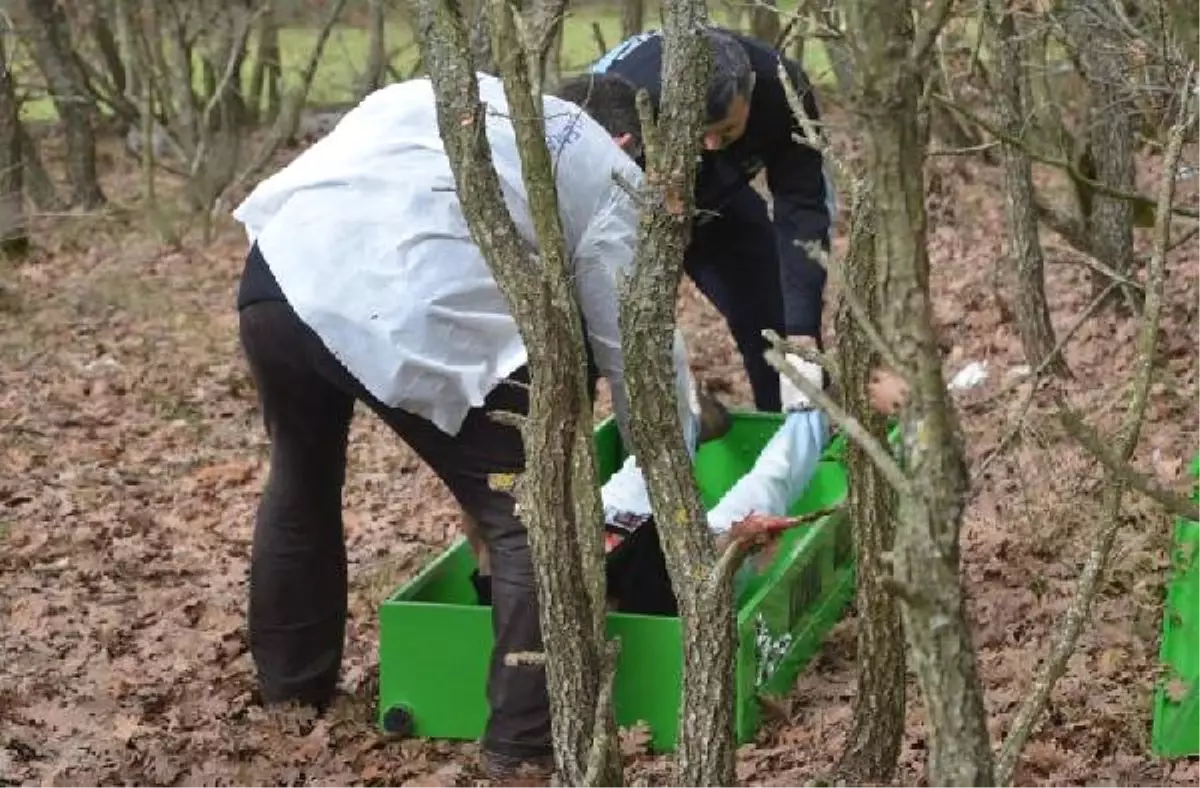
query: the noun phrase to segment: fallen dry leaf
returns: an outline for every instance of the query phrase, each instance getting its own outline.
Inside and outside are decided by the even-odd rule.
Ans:
[[[625,758],[631,758],[643,755],[648,751],[652,740],[652,733],[648,725],[642,721],[632,726],[621,728],[618,733],[621,752]]]

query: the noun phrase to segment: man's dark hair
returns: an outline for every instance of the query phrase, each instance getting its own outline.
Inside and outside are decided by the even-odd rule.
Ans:
[[[636,105],[636,87],[626,79],[614,74],[586,73],[564,79],[555,92],[555,96],[578,105],[615,137],[628,133],[639,142],[642,138],[641,127]],[[754,72],[748,55],[739,41],[727,32],[710,27],[704,34],[708,42],[713,62],[705,109],[707,123],[713,123],[726,118],[736,97],[741,96],[748,100],[754,84]]]
[[[736,97],[741,96],[748,100],[754,84],[754,72],[748,55],[739,41],[727,32],[709,28],[705,33],[713,61],[706,101],[706,119],[708,123],[718,122],[727,116]]]
[[[636,139],[641,140],[640,122],[636,107],[636,89],[630,82],[616,75],[585,73],[562,81],[555,92],[556,96],[579,106],[585,111],[614,137],[630,134]]]

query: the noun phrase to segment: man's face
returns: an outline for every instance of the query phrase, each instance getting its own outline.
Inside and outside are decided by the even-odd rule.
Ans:
[[[703,148],[708,151],[718,151],[734,143],[744,135],[750,111],[750,104],[747,96],[740,95],[735,97],[726,116],[706,127],[702,140]]]

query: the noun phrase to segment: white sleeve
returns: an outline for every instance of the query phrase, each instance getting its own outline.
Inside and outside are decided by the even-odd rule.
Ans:
[[[630,448],[628,425],[629,409],[620,339],[619,312],[620,282],[631,272],[636,248],[638,213],[633,200],[615,183],[610,191],[610,197],[589,224],[577,248],[575,258],[576,288],[589,342],[597,368],[610,385],[614,412],[624,444]],[[695,395],[682,334],[676,330],[672,349],[677,406],[689,453],[694,453],[699,432],[698,404],[693,406]]]

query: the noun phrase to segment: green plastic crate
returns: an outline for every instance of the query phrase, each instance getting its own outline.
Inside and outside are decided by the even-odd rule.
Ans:
[[[1160,655],[1163,670],[1155,692],[1152,731],[1152,748],[1157,756],[1172,758],[1200,755],[1200,616],[1200,577],[1198,551],[1200,547],[1200,521],[1178,518],[1175,523],[1172,554],[1172,565],[1167,587]],[[1191,473],[1200,478],[1200,456],[1192,462]],[[1200,500],[1194,487],[1192,501]]]
[[[491,608],[478,605],[469,578],[476,566],[469,546],[462,537],[380,605],[379,724],[387,731],[425,738],[475,740],[482,735],[488,713],[485,690],[492,641]],[[853,539],[846,517],[840,514],[823,517],[812,526],[785,533],[770,567],[739,584],[736,731],[740,743],[751,741],[760,721],[758,696],[786,693],[854,595]],[[673,751],[676,742],[682,673],[681,625],[678,618],[613,613],[608,615],[608,634],[622,640],[613,697],[619,725],[648,724],[654,750]],[[704,506],[710,509],[753,464],[784,418],[779,414],[734,411],[731,430],[724,438],[703,445],[696,456],[695,473]],[[829,507],[845,498],[847,479],[841,460],[844,438],[836,438],[827,449],[805,493],[791,508],[792,515]],[[601,483],[619,468],[624,456],[616,425],[610,418],[597,427],[595,441]]]

